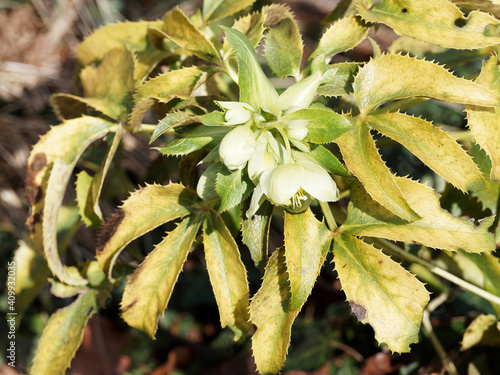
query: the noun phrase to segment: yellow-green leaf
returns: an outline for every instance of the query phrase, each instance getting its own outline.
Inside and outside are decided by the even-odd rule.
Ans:
[[[492,180],[500,181],[500,107],[488,108],[476,106],[467,106],[466,110],[467,114],[468,125],[477,143],[484,149],[491,159],[491,171],[490,175]],[[490,88],[498,94],[500,94],[500,70],[498,64],[498,56],[492,56],[488,62],[484,63],[480,74],[475,82]]]
[[[241,224],[242,240],[248,247],[253,261],[258,269],[263,272],[267,263],[268,253],[269,231],[273,206],[266,199],[256,212],[250,219],[243,215],[243,220]],[[246,204],[243,212],[247,211],[249,207],[249,200],[245,200]]]
[[[500,345],[500,323],[494,315],[490,314],[482,314],[475,318],[467,328],[463,337],[461,350],[463,351],[467,350],[476,345],[499,347]]]
[[[156,245],[154,249],[134,272],[125,287],[121,303],[122,317],[128,325],[146,332],[150,337],[154,338],[157,328],[158,316],[163,314],[183,266],[199,228],[201,222],[198,217],[187,217],[160,243]]]
[[[478,191],[485,188],[485,184],[482,174],[471,158],[453,138],[441,129],[422,119],[399,113],[384,113],[384,114],[368,116],[366,120],[374,129],[403,145],[435,172],[462,191]]]
[[[335,267],[344,292],[353,312],[360,322],[370,324],[375,332],[375,337],[380,344],[386,343],[391,351],[401,353],[410,351],[410,344],[418,342],[418,335],[424,308],[429,300],[429,294],[422,283],[400,265],[377,249],[361,240],[351,236],[342,234],[335,237],[334,242],[334,257]]]
[[[291,292],[291,310],[299,309],[307,299],[315,283],[325,258],[322,252],[322,247],[319,230],[321,223],[315,217],[309,207],[304,212],[295,214],[285,210],[284,235],[285,239],[285,254]]]
[[[257,368],[260,374],[277,374],[281,369],[285,360],[290,340],[292,325],[300,309],[292,310],[290,306],[291,298],[289,277],[286,267],[285,251],[283,247],[276,250],[270,258],[266,269],[261,287],[252,300],[250,306],[250,317],[252,324],[256,326],[256,330],[252,338],[252,346],[253,354]]]
[[[492,34],[488,32],[491,26],[495,29],[500,23],[496,18],[486,13],[475,11],[470,12],[466,17],[457,6],[447,0],[384,0],[372,7],[367,6],[358,1],[358,12],[368,22],[384,23],[389,26],[399,35],[407,35],[423,41],[449,48],[462,49],[475,49],[500,44],[500,36],[496,33]]]
[[[389,210],[398,216],[408,221],[416,220],[419,217],[407,203],[407,198],[401,191],[395,180],[395,176],[390,171],[380,157],[367,124],[358,120],[352,129],[346,132],[335,140],[339,147],[349,171],[359,179],[373,198]]]
[[[157,227],[170,221],[190,214],[198,209],[200,201],[196,193],[178,184],[172,183],[166,186],[156,185],[148,185],[134,192],[114,214],[106,222],[98,237],[98,244],[96,257],[102,269],[111,276],[113,264],[120,253],[130,242]]]
[[[255,0],[204,0],[203,5],[203,19],[207,24],[226,17],[236,13],[244,9],[248,6],[252,5]]]
[[[197,56],[205,60],[216,63],[220,62],[220,55],[214,46],[200,30],[194,26],[192,22],[187,17],[179,8],[175,8],[165,15],[164,21],[162,29],[170,39],[183,48],[191,52]]]
[[[396,182],[406,196],[411,207],[421,218],[408,223],[396,216],[379,204],[371,199],[364,189],[359,184],[351,186],[351,200],[348,210],[348,217],[341,228],[342,233],[360,236],[381,237],[396,241],[409,242],[416,242],[431,247],[454,251],[461,249],[471,253],[490,252],[496,248],[494,237],[488,230],[494,217],[485,220],[477,227],[469,221],[457,218],[441,208],[437,194],[430,188],[417,182],[404,178],[397,177]]]
[[[216,191],[221,201],[218,211],[219,213],[227,210],[241,203],[243,199],[247,198],[254,189],[254,185],[246,173],[244,173],[242,169],[238,169],[232,172],[228,170],[226,166],[222,166],[222,167],[217,175],[216,184]]]
[[[100,297],[98,290],[90,289],[81,295],[72,303],[67,307],[57,310],[50,318],[42,333],[33,361],[30,373],[40,375],[64,375],[83,339],[83,335],[84,329],[88,321],[98,310]]]
[[[445,101],[484,106],[500,106],[500,98],[497,94],[488,88],[471,81],[457,77],[441,66],[431,62],[417,59],[407,56],[391,54],[386,54],[371,60],[359,70],[353,85],[355,98],[362,113],[366,113],[383,103],[392,100],[413,97],[427,97]]]
[[[203,240],[205,248],[205,255],[208,272],[219,310],[221,325],[223,327],[229,326],[235,334],[235,341],[244,336],[250,329],[248,312],[249,300],[249,289],[246,274],[246,270],[241,260],[239,251],[236,243],[221,217],[215,212],[211,211],[204,223],[203,228]]]
[[[369,28],[357,17],[349,16],[336,21],[333,25],[328,28],[321,38],[318,46],[311,56],[313,58],[319,55],[323,54],[328,57],[338,53],[352,49],[358,45],[367,35]]]

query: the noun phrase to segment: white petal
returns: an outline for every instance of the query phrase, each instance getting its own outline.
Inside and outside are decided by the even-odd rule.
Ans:
[[[276,166],[275,160],[272,154],[268,152],[268,139],[273,136],[267,131],[260,134],[256,141],[256,147],[255,151],[251,157],[248,162],[248,173],[250,178],[254,183],[258,183],[260,175],[264,170],[272,168]]]
[[[226,110],[245,109],[246,109],[252,112],[255,112],[255,110],[252,106],[248,104],[243,102],[225,101],[215,101],[220,107]]]
[[[246,213],[246,218],[251,218],[256,212],[265,199],[263,196],[263,193],[261,188],[260,185],[257,185],[253,193],[250,204],[249,208]]]
[[[308,131],[307,126],[309,122],[308,120],[292,120],[284,122],[286,132],[289,138],[299,141],[303,140],[307,135]]]
[[[279,205],[287,205],[292,197],[299,189],[302,183],[304,174],[303,167],[295,163],[285,163],[273,169],[267,170],[262,173],[260,180],[260,184],[265,195],[273,202]]]
[[[219,153],[220,158],[230,170],[242,169],[255,151],[256,143],[254,133],[251,131],[249,126],[237,126],[225,136],[220,144]]]
[[[302,161],[295,163],[300,165],[303,167],[304,175],[303,181],[301,185],[302,188],[313,197],[321,201],[337,201],[339,198],[339,192],[335,183],[329,174],[320,166],[310,161]]]

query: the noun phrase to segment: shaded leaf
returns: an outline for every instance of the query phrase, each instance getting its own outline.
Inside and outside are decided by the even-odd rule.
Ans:
[[[235,334],[235,340],[242,338],[250,329],[250,325],[248,319],[249,289],[246,274],[246,270],[241,260],[236,242],[219,215],[211,211],[204,223],[203,228],[203,241],[205,248],[205,255],[208,272],[217,303],[222,327],[229,326]]]
[[[366,21],[383,23],[389,26],[399,35],[407,35],[423,41],[449,48],[462,49],[473,49],[496,45],[500,42],[500,37],[497,33],[489,35],[488,31],[490,27],[496,28],[500,23],[496,18],[486,13],[475,11],[470,12],[466,17],[457,6],[447,0],[421,0],[417,2],[409,0],[385,0],[373,7],[369,7],[358,1],[358,12]]]
[[[359,63],[347,62],[349,63],[340,63],[329,65],[327,70],[335,70],[335,75],[325,74],[329,79],[322,82],[317,91],[318,94],[323,96],[332,97],[346,95],[352,92],[352,84],[354,80],[354,77],[359,67]]]
[[[257,268],[262,272],[263,272],[267,263],[268,253],[270,224],[273,207],[271,203],[266,200],[263,203],[252,217],[248,218],[244,214],[241,226],[242,238],[243,243],[247,245],[251,256]],[[245,206],[244,213],[249,207],[249,202]]]
[[[194,191],[185,188],[181,185],[172,183],[166,186],[156,185],[148,185],[134,192],[113,215],[106,222],[98,237],[98,244],[96,257],[102,270],[108,274],[110,278],[113,265],[120,252],[133,240],[161,225],[177,218],[183,217],[199,209],[200,200]]]
[[[154,249],[134,272],[125,287],[121,303],[122,317],[128,325],[146,332],[150,337],[154,338],[157,328],[158,316],[163,314],[173,290],[201,223],[198,217],[187,217],[160,243],[156,245]]]
[[[500,106],[500,97],[493,91],[479,84],[455,76],[443,67],[431,62],[406,56],[391,54],[386,54],[371,60],[359,70],[353,84],[354,94],[359,107],[362,113],[367,113],[382,103],[392,100],[420,96],[432,98],[445,101],[484,106]]]
[[[185,155],[198,150],[212,143],[220,143],[225,134],[231,129],[227,127],[218,126],[220,127],[213,126],[209,128],[205,126],[198,126],[194,127],[190,127],[185,130],[178,130],[181,136],[171,141],[165,146],[157,148],[159,151],[166,155]]]
[[[150,144],[160,136],[171,129],[177,126],[187,125],[193,123],[197,121],[197,117],[189,113],[190,112],[181,111],[167,114],[164,118],[160,120],[153,133],[150,140]]]
[[[384,113],[384,114],[368,116],[366,120],[374,129],[388,137],[393,139],[403,145],[429,167],[456,187],[463,191],[478,191],[484,189],[485,183],[481,173],[471,158],[450,135],[425,120],[400,113]]]
[[[219,213],[227,210],[241,203],[254,189],[254,185],[251,181],[246,173],[245,174],[241,168],[235,171],[229,171],[224,164],[217,175],[216,186],[216,191],[221,201],[219,209],[218,208]]]
[[[418,335],[423,314],[423,310],[429,300],[429,294],[423,284],[401,266],[385,255],[379,250],[357,238],[343,234],[335,237],[333,250],[335,266],[344,291],[354,313],[360,322],[370,324],[373,328],[378,342],[387,344],[391,351],[401,353],[410,351],[410,344],[418,342]]]
[[[390,171],[380,157],[374,141],[370,134],[367,124],[358,120],[352,129],[345,133],[335,141],[339,146],[345,162],[350,172],[358,178],[371,196],[386,208],[398,216],[408,221],[416,220],[419,217],[407,203],[407,198],[403,193],[395,181],[395,177]]]
[[[426,246],[454,251],[462,249],[468,252],[490,252],[496,248],[494,237],[487,231],[494,218],[492,217],[483,221],[479,227],[475,227],[473,223],[455,217],[440,207],[439,199],[434,190],[417,182],[404,178],[397,177],[396,182],[403,192],[408,198],[408,202],[411,207],[421,218],[411,222],[407,222],[396,216],[379,204],[371,199],[367,193],[359,184],[351,187],[351,200],[348,211],[348,217],[341,228],[342,233],[360,236],[381,237],[396,241],[409,242],[416,242]]]
[[[227,17],[240,11],[253,4],[255,0],[205,0],[203,3],[203,19],[207,24],[223,18]]]
[[[468,150],[474,161],[479,167],[485,178],[486,188],[482,190],[472,193],[472,196],[477,198],[481,203],[484,210],[489,209],[492,214],[497,214],[498,203],[500,196],[500,184],[496,181],[491,181],[490,172],[492,168],[492,164],[491,160],[486,153],[484,149],[481,149],[479,145],[475,144]]]

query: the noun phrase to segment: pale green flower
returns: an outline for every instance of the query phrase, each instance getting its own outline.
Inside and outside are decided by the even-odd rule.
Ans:
[[[217,104],[222,108],[226,110],[225,117],[226,122],[223,124],[228,125],[233,125],[244,124],[251,120],[255,113],[255,109],[247,103],[240,102],[218,101]]]
[[[246,164],[255,151],[256,145],[255,133],[251,129],[249,124],[245,125],[237,126],[227,134],[225,135],[220,144],[219,153],[219,157],[229,170],[235,170],[244,168]]]

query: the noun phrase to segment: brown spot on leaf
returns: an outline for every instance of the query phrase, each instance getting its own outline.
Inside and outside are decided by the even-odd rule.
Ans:
[[[380,258],[377,262],[379,265],[383,264],[383,260],[381,259]]]
[[[97,238],[97,253],[101,252],[110,239],[114,234],[125,216],[123,209],[119,208],[115,212],[106,222],[104,225]]]
[[[35,227],[37,223],[41,222],[41,214],[39,213],[35,213],[35,214],[28,217],[26,221],[26,225],[28,228],[31,235],[33,235],[35,231]]]
[[[45,153],[37,153],[34,157],[32,162],[27,167],[25,180],[26,192],[25,190],[26,197],[29,203],[33,206],[43,197],[43,193],[41,188],[36,181],[36,178],[39,172],[45,168],[47,164],[47,158]]]
[[[134,300],[134,301],[126,306],[125,306],[121,308],[121,312],[124,313],[135,305],[138,301],[139,300]]]
[[[351,306],[352,312],[357,318],[358,320],[362,322],[366,317],[367,316],[367,312],[365,308],[361,305],[354,302],[349,302],[350,306]]]

